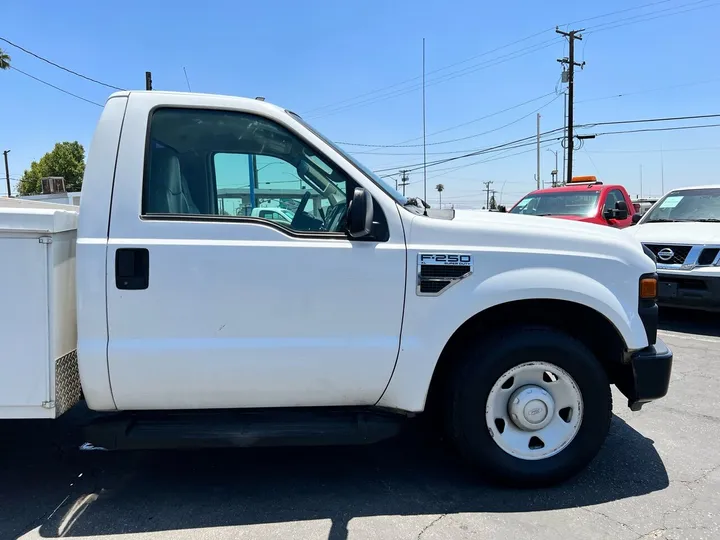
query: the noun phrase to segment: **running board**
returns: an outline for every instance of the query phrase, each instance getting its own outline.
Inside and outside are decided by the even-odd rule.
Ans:
[[[85,440],[90,442],[88,448],[115,450],[139,450],[181,448],[349,445],[370,444],[395,436],[406,420],[405,416],[369,409],[313,409],[231,410],[121,412],[98,418],[85,428]]]

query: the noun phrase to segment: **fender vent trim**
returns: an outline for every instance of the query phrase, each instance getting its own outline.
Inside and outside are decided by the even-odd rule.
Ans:
[[[473,256],[469,254],[455,253],[419,253],[417,261],[417,278],[416,295],[421,296],[438,296],[456,283],[472,274],[473,270]]]

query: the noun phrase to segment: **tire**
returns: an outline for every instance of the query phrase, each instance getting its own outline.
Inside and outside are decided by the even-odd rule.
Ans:
[[[474,343],[464,349],[458,363],[448,379],[445,397],[445,428],[455,447],[477,473],[493,482],[520,487],[537,487],[555,484],[570,478],[586,467],[599,451],[607,435],[612,415],[612,398],[608,378],[601,364],[581,342],[561,332],[552,329],[526,326],[502,331],[490,339]],[[523,409],[512,409],[510,402],[517,403],[516,395],[531,399],[525,391],[532,386],[534,392],[544,392],[538,386],[550,393],[551,399],[544,398],[540,409],[527,403]],[[551,380],[537,385],[527,385],[521,381],[528,377],[537,377],[540,369],[549,364],[559,378],[554,382],[551,375],[541,375]],[[536,419],[528,415],[542,415],[544,410],[548,431],[531,431],[538,426],[532,423],[530,431],[516,424]],[[536,449],[543,440],[531,439],[526,450],[524,444],[528,434],[547,433],[540,436],[552,443],[556,438],[564,442]],[[503,403],[508,420],[513,412],[524,411],[518,422],[490,419],[502,415]],[[570,397],[577,410],[569,407],[550,412],[555,403],[553,393],[559,398],[558,407]],[[499,386],[502,378],[507,386],[517,381],[519,388]],[[517,377],[504,378],[509,373],[517,373]],[[578,393],[581,399],[573,400]],[[553,386],[559,381],[563,386]]]

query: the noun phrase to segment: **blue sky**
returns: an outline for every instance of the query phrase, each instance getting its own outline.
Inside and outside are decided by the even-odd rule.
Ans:
[[[419,144],[422,133],[421,94],[417,77],[421,74],[422,38],[426,38],[427,127],[428,137],[428,161],[458,154],[437,154],[485,148],[535,134],[535,109],[540,109],[542,131],[562,126],[563,100],[554,95],[561,72],[556,59],[566,54],[566,46],[551,28],[584,19],[573,27],[588,27],[577,49],[578,59],[588,63],[576,76],[576,123],[720,113],[720,52],[715,21],[720,20],[720,3],[715,0],[618,1],[484,2],[464,0],[441,2],[390,0],[292,2],[285,0],[268,3],[209,1],[202,3],[125,1],[121,4],[78,0],[61,4],[35,0],[4,0],[0,36],[83,74],[123,88],[144,88],[144,72],[151,69],[156,89],[187,90],[183,67],[187,68],[192,91],[259,97],[295,110],[333,140],[374,145]],[[576,153],[575,174],[594,174],[606,182],[623,183],[633,195],[640,194],[640,168],[643,168],[643,194],[661,194],[661,147],[663,151],[665,188],[720,181],[720,127],[684,131],[607,135],[589,141]],[[101,108],[68,96],[12,70],[0,73],[0,147],[10,150],[10,175],[15,178],[59,141],[78,140],[88,148]],[[428,169],[428,200],[437,203],[436,183],[444,183],[443,200],[461,207],[483,202],[482,181],[492,181],[504,203],[511,204],[534,187],[535,153],[530,146],[502,153],[464,160]],[[54,68],[2,42],[15,67],[90,100],[103,103],[112,91]],[[344,147],[373,169],[397,168],[422,162],[421,147],[370,148],[350,145]],[[548,182],[555,157],[543,148],[541,177]],[[422,195],[422,171],[412,172],[408,195]],[[653,126],[644,125],[595,128],[586,133]],[[592,17],[652,3],[643,8],[585,21]],[[539,34],[516,45],[488,52],[535,34]],[[450,128],[489,115],[494,115],[458,128]],[[562,151],[558,143],[549,142],[549,148]],[[621,98],[597,99],[619,94],[628,94]]]

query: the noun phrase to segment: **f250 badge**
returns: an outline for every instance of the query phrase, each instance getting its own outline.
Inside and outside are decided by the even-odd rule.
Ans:
[[[418,256],[418,263],[421,265],[437,265],[460,266],[472,266],[473,260],[473,256],[468,254],[442,253],[420,253]]]

